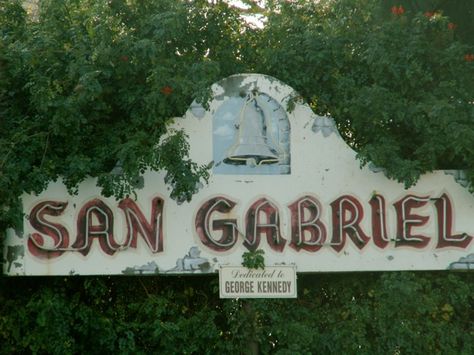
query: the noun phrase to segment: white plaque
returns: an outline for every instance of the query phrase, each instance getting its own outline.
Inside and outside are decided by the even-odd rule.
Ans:
[[[296,271],[295,266],[289,265],[282,266],[270,266],[263,269],[250,269],[240,266],[224,266],[220,268],[219,272],[220,298],[297,298]]]

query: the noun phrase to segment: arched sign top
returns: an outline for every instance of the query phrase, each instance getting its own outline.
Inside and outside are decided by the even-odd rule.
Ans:
[[[356,154],[340,136],[333,119],[316,115],[307,104],[303,103],[298,93],[289,86],[270,76],[258,74],[237,74],[224,79],[212,85],[212,95],[208,111],[195,102],[189,107],[186,120],[176,119],[176,127],[182,128],[192,136],[198,137],[195,142],[192,137],[189,143],[197,148],[192,158],[204,164],[213,162],[213,174],[242,175],[286,175],[302,173],[301,169],[305,169],[313,163],[323,168],[330,160],[347,161],[352,165]]]

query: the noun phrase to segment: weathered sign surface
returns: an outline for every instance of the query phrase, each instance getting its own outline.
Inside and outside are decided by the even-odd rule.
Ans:
[[[439,171],[424,175],[415,186],[407,190],[400,184],[386,178],[384,172],[368,166],[361,169],[354,153],[340,137],[331,118],[315,116],[308,106],[297,102],[293,110],[287,110],[288,103],[297,93],[271,76],[253,75],[233,75],[213,86],[213,98],[207,111],[194,102],[184,117],[176,120],[175,127],[188,133],[192,159],[201,164],[213,163],[209,184],[202,187],[188,204],[171,199],[162,173],[148,172],[144,174],[144,186],[137,191],[137,199],[127,198],[119,201],[101,196],[93,178],[80,185],[78,196],[70,196],[61,182],[52,183],[41,195],[23,195],[24,221],[17,231],[9,230],[4,251],[5,274],[16,275],[214,273],[222,266],[241,265],[243,252],[264,249],[266,266],[295,265],[298,272],[463,269],[474,268],[474,197],[464,185],[460,171]]]

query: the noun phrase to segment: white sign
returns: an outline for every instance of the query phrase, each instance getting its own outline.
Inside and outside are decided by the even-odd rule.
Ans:
[[[219,269],[219,276],[220,298],[297,298],[296,275],[296,270],[294,266],[285,265],[281,266],[265,267],[265,269],[250,269],[243,267],[224,266]]]
[[[297,95],[291,88],[268,76],[251,74],[232,76],[212,86],[213,96],[208,110],[193,102],[184,118],[176,118],[174,128],[183,130],[189,137],[190,156],[197,164],[212,165],[208,184],[200,188],[189,203],[174,200],[165,182],[165,173],[148,171],[143,176],[143,187],[137,190],[137,198],[126,198],[120,201],[102,196],[94,178],[80,184],[78,196],[70,196],[61,181],[52,182],[42,194],[22,196],[24,214],[23,225],[8,231],[4,249],[5,273],[11,275],[128,274],[166,274],[214,273],[223,265],[240,265],[245,251],[265,250],[265,266],[296,265],[298,272],[474,269],[474,196],[468,191],[461,171],[438,171],[422,176],[416,185],[407,190],[403,185],[387,178],[382,171],[369,165],[361,168],[355,152],[340,137],[332,119],[315,115],[307,105],[297,102],[293,110],[287,110],[288,101]]]

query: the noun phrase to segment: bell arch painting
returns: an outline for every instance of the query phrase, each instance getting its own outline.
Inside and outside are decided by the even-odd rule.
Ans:
[[[236,95],[228,96],[216,111],[213,117],[213,144],[214,174],[290,174],[291,170],[290,139],[290,123],[285,109],[267,92],[258,88],[256,81],[250,83]],[[223,87],[232,88],[233,77],[224,80],[231,81],[230,85],[220,82]]]

